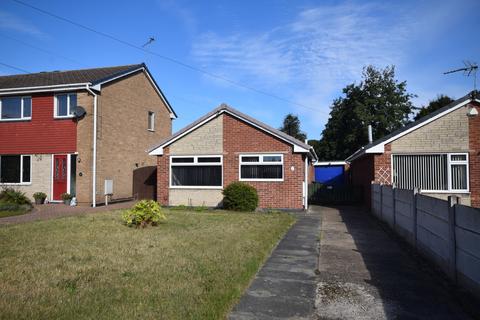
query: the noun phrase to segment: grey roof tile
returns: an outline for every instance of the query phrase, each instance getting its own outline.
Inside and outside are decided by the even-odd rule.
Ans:
[[[78,83],[89,83],[96,84],[144,66],[144,64],[133,64],[129,65],[97,68],[65,71],[42,72],[36,73],[1,76],[0,77],[0,89],[7,89],[57,85],[62,85]]]
[[[252,123],[268,132],[280,137],[284,140],[308,150],[314,150],[311,146],[281,131],[270,126],[235,109],[231,107],[226,104],[221,104],[220,106],[214,109],[190,124],[183,128],[178,131],[169,137],[164,139],[154,146],[147,151],[150,152],[159,147],[168,143],[184,133],[190,130],[196,126],[209,118],[214,115],[223,111],[226,111],[231,114]]]

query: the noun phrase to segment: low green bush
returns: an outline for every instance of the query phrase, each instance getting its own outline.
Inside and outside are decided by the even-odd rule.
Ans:
[[[4,202],[0,202],[0,211],[17,211],[21,209],[21,205],[17,204]]]
[[[123,213],[122,218],[124,222],[127,226],[145,227],[149,224],[153,226],[166,221],[166,216],[162,211],[160,205],[156,201],[150,200],[142,200],[133,206],[131,210],[127,210]]]
[[[253,211],[257,208],[258,204],[258,195],[256,190],[254,187],[242,182],[233,182],[226,187],[223,191],[224,198],[223,199],[223,204],[224,208],[228,210],[241,211]]]
[[[26,205],[31,205],[31,201],[30,200],[23,192],[16,190],[14,188],[6,187],[8,188],[3,188],[1,192],[0,193],[0,202],[7,203],[7,204]]]

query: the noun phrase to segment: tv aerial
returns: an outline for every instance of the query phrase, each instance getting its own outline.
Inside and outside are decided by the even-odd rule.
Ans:
[[[152,35],[152,37],[149,37],[148,41],[144,44],[143,43],[142,48],[144,48],[149,45],[155,41],[155,39]]]
[[[478,65],[474,62],[467,61],[463,61],[463,63],[465,67],[452,70],[443,73],[444,75],[453,73],[462,72],[463,72],[464,76],[470,77],[469,76],[473,75],[473,82],[474,86],[473,90],[476,91],[476,78],[478,67]]]

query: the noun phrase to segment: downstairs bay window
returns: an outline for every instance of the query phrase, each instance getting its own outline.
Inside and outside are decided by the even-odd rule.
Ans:
[[[425,154],[403,155],[392,155],[393,183],[397,188],[408,189],[419,188],[425,192],[469,192],[468,162],[468,153],[449,153],[447,154]]]
[[[0,155],[0,183],[5,184],[29,184],[31,181],[31,155]]]
[[[283,154],[246,154],[244,155],[240,155],[240,181],[283,181]]]
[[[170,188],[221,188],[223,184],[222,169],[222,156],[171,156],[170,161]]]

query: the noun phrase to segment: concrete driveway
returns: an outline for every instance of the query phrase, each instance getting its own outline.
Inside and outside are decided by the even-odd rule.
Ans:
[[[430,264],[421,259],[403,243],[389,233],[370,215],[355,207],[330,208],[321,206],[322,222],[319,267],[319,281],[317,290],[316,311],[318,319],[469,319],[462,308],[457,297],[453,295],[451,288],[441,274],[433,270]],[[470,310],[470,315],[476,312]]]

